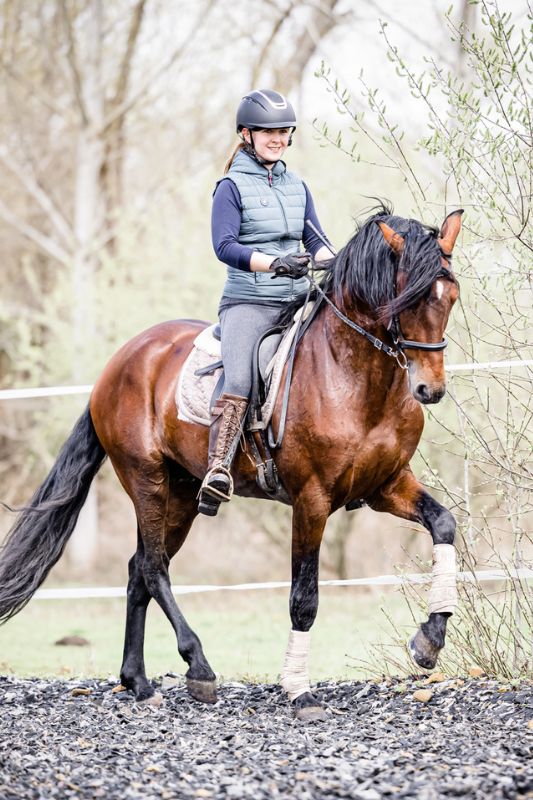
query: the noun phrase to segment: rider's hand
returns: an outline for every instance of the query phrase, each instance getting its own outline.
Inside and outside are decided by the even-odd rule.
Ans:
[[[300,278],[304,276],[308,273],[308,265],[311,260],[311,254],[306,252],[300,253],[291,253],[281,257],[276,258],[270,265],[269,270],[275,273],[273,277],[287,276],[293,278]]]

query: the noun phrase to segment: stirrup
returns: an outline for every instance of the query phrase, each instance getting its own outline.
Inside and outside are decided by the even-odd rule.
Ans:
[[[199,491],[199,497],[206,494],[218,502],[228,502],[233,494],[234,488],[233,479],[230,472],[226,467],[219,465],[210,469],[205,476]],[[227,493],[216,485],[216,481],[217,475],[221,475],[227,478],[229,484]]]

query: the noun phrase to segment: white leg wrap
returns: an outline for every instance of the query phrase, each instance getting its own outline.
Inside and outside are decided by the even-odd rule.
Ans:
[[[283,668],[281,680],[281,685],[291,701],[295,699],[306,692],[310,692],[309,678],[308,673],[308,660],[310,648],[310,632],[303,632],[291,630],[289,638]]]
[[[456,557],[454,545],[446,544],[436,544],[433,548],[433,557],[432,580],[429,596],[429,613],[453,613],[458,604],[456,581]]]

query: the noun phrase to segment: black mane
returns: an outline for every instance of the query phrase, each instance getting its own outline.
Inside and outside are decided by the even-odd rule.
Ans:
[[[356,299],[382,318],[397,314],[413,305],[423,297],[437,278],[447,274],[443,269],[438,239],[439,233],[437,228],[423,224],[413,219],[408,220],[394,215],[392,207],[382,202],[365,221],[358,226],[355,234],[330,263],[330,267],[322,282],[322,288],[340,305],[344,298]],[[384,222],[406,240],[400,260],[387,243],[378,225],[379,221]],[[396,277],[399,270],[406,275],[406,282],[402,292],[397,296]]]
[[[454,278],[442,265],[441,252],[438,242],[439,230],[413,219],[408,220],[394,215],[392,207],[384,202],[380,202],[367,219],[358,225],[355,234],[329,263],[328,268],[320,283],[321,288],[341,309],[347,297],[351,302],[357,301],[378,315],[378,319],[386,319],[416,304],[427,292],[438,277]],[[380,220],[405,238],[405,245],[400,260],[387,243],[378,225]],[[303,300],[290,304],[283,316],[288,323]],[[396,278],[399,271],[405,273],[406,281],[402,292],[397,296]]]

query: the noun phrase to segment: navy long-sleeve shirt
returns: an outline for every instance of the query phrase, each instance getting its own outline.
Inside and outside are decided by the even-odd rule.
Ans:
[[[211,225],[213,246],[218,259],[229,266],[246,271],[250,271],[250,264],[253,248],[240,244],[238,240],[241,223],[242,207],[239,191],[231,179],[223,179],[216,189],[213,200]],[[305,250],[309,252],[314,256],[323,244],[308,226],[304,226],[302,239]],[[309,219],[324,236],[323,231],[318,220],[313,200],[307,185],[304,183],[306,196],[305,219]]]

